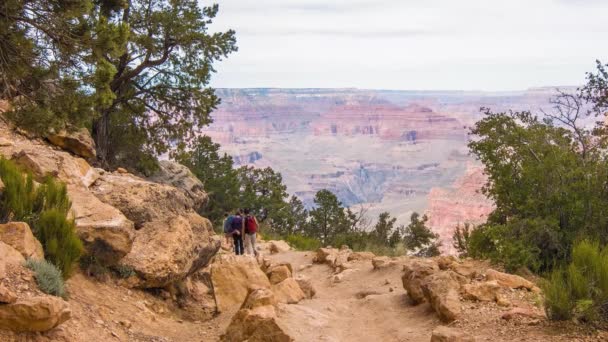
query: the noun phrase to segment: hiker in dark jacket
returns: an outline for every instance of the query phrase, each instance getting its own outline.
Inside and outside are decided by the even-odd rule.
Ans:
[[[258,228],[258,223],[257,219],[254,215],[250,214],[250,210],[245,208],[244,212],[245,216],[244,217],[244,222],[245,232],[244,237],[245,241],[245,250],[247,254],[253,255],[257,256],[258,254],[256,247],[256,240]]]
[[[226,241],[225,241],[227,246],[228,244],[231,248],[233,247],[232,228],[232,223],[233,215],[232,215],[227,212],[224,215],[224,221],[223,226],[224,230],[224,234]]]
[[[232,218],[231,223],[231,228],[232,226],[231,233],[233,238],[234,244],[234,250],[236,255],[241,255],[244,253],[243,242],[244,226],[244,222],[240,208]]]

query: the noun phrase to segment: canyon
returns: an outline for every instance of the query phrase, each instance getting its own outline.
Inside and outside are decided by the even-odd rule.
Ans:
[[[217,94],[223,102],[212,114],[214,122],[203,132],[221,145],[224,152],[232,156],[237,166],[271,167],[282,174],[289,192],[296,195],[310,208],[316,191],[328,189],[335,193],[345,206],[364,209],[372,221],[380,212],[387,211],[402,224],[408,224],[412,211],[429,214],[429,224],[440,235],[446,252],[451,252],[451,235],[456,225],[465,223],[480,224],[492,209],[492,203],[478,192],[485,180],[481,167],[468,152],[469,128],[483,116],[480,108],[490,108],[494,111],[519,110],[539,111],[550,107],[549,100],[557,91],[553,88],[539,88],[514,92],[408,91],[345,89],[218,89]]]

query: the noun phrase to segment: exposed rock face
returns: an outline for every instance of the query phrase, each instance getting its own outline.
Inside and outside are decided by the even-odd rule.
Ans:
[[[154,182],[166,184],[173,186],[184,191],[189,196],[195,207],[199,207],[207,203],[208,197],[204,189],[203,183],[185,166],[173,161],[164,160],[159,162],[159,171],[151,177],[149,179]]]
[[[57,133],[48,135],[47,138],[51,143],[84,158],[91,158],[96,156],[95,144],[89,131],[85,128],[78,129],[80,130],[68,131],[64,130]]]
[[[519,276],[496,271],[497,270],[489,269],[486,272],[486,278],[489,280],[494,280],[502,286],[514,289],[526,289],[532,291],[538,291],[538,288],[531,282]]]
[[[71,316],[71,312],[67,303],[60,298],[48,296],[42,297],[35,297],[19,300],[11,304],[0,304],[0,328],[18,331],[46,331],[51,329],[68,320]]]
[[[422,287],[423,282],[426,277],[439,271],[439,268],[435,261],[431,259],[415,259],[410,262],[406,263],[403,268],[404,272],[402,279],[403,286],[410,300],[414,305],[422,303],[425,299]]]
[[[462,226],[466,223],[474,225],[483,224],[494,208],[493,202],[480,193],[481,187],[486,183],[487,179],[481,166],[475,166],[469,164],[464,175],[455,182],[452,186],[444,188],[434,187],[430,192],[428,196],[428,201],[429,205],[426,213],[429,217],[428,225],[434,232],[439,234],[442,245],[441,249],[444,253],[455,254],[456,252],[452,245],[452,239],[455,229],[458,225]]]
[[[450,271],[445,271],[430,275],[423,280],[422,288],[424,295],[438,315],[442,321],[449,323],[457,319],[461,313],[461,304],[459,298],[459,291],[461,284],[467,283],[465,278]]]
[[[209,224],[194,224],[186,217],[174,216],[161,220],[146,222],[135,234],[135,238],[131,252],[121,260],[121,264],[131,267],[137,272],[139,280],[135,286],[147,288],[156,287],[163,287],[177,280],[182,279],[207,263],[219,248],[219,239],[212,238],[210,224],[207,219],[199,218]]]
[[[303,275],[298,275],[293,279],[295,279],[303,293],[305,294],[306,298],[310,299],[314,297],[316,293],[316,289],[315,289],[311,279]]]
[[[172,186],[147,181],[129,174],[109,173],[100,177],[95,184],[91,187],[91,191],[103,202],[111,205],[118,209],[129,219],[135,223],[135,229],[141,228],[144,223],[162,220],[169,217],[178,216],[193,209],[200,204],[194,201],[182,191]]]
[[[272,285],[273,284],[277,284],[288,278],[289,278],[293,275],[292,274],[289,268],[285,265],[281,265],[273,267],[272,267],[268,270],[267,274]]]
[[[44,259],[44,252],[41,243],[34,237],[28,224],[23,222],[10,222],[6,224],[0,224],[0,240],[16,249],[24,258]]]
[[[339,251],[338,249],[333,248],[329,248],[325,247],[327,248],[320,248],[316,251],[316,255],[313,261],[319,263],[324,263],[333,264],[336,258]]]
[[[15,152],[9,156],[19,165],[32,172],[37,181],[43,181],[46,176],[55,177],[64,182],[70,184],[87,187],[94,183],[99,176],[99,172],[93,168],[82,158],[76,158],[65,152],[61,151],[55,151],[47,147],[26,147],[17,151],[16,146],[6,151],[15,150]]]
[[[247,296],[250,288],[257,287],[270,288],[271,284],[254,259],[246,256],[224,255],[217,255],[210,267],[211,282],[213,286],[216,305],[219,312],[223,312],[242,303]]]
[[[431,342],[475,342],[476,340],[475,338],[464,332],[457,329],[444,326],[440,326],[433,331],[431,339]]]
[[[353,261],[368,260],[372,260],[375,256],[375,254],[371,252],[354,252],[348,256],[348,261]]]
[[[129,220],[117,209],[101,201],[91,193],[81,188],[70,186],[68,189],[68,194],[72,203],[71,211],[74,218],[78,235],[83,242],[86,249],[99,260],[106,264],[114,264],[117,262],[131,251],[135,235],[135,231],[133,222]]]
[[[293,278],[287,278],[280,282],[281,283],[276,284],[271,287],[275,295],[277,302],[282,303],[291,304],[295,304],[306,298],[305,294],[300,287],[297,281]]]
[[[224,335],[221,336],[221,340],[227,342],[240,342],[244,341],[255,342],[289,342],[293,340],[280,326],[277,322],[276,317],[277,317],[275,307],[273,306],[275,302],[271,291],[267,289],[257,289],[250,292],[240,309],[233,318]]]
[[[279,240],[277,241],[268,241],[267,244],[269,245],[269,249],[272,254],[280,253],[285,252],[291,250],[291,247],[285,241]]]
[[[13,303],[17,301],[17,297],[16,294],[9,289],[4,286],[4,285],[0,284],[0,304],[8,304]]]
[[[497,281],[488,281],[484,282],[470,284],[465,284],[462,288],[463,298],[471,300],[484,301],[496,301],[499,297],[501,288]]]
[[[5,269],[8,264],[12,264],[21,265],[25,262],[25,258],[15,249],[11,246],[0,241],[0,279],[5,277]]]

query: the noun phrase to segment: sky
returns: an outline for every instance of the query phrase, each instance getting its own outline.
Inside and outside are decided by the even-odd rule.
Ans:
[[[272,87],[285,88],[344,88],[419,90],[521,90],[534,87],[579,85],[584,82],[585,72],[594,70],[596,58],[608,63],[608,0],[325,0],[215,0],[221,9],[210,28],[214,31],[235,30],[239,50],[215,65],[217,71],[210,85],[219,88]],[[210,3],[202,0],[203,5]]]

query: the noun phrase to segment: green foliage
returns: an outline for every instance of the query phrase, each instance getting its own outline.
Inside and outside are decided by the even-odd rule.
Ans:
[[[583,321],[597,323],[605,323],[608,319],[608,313],[605,309],[605,304],[608,299],[608,247],[600,248],[598,243],[585,240],[575,244],[572,250],[571,261],[568,265],[557,267],[549,274],[543,286],[545,294],[545,308],[549,318],[556,320],[565,320],[573,318]]]
[[[310,221],[308,234],[319,239],[322,244],[326,245],[332,241],[338,236],[349,232],[349,225],[348,218],[342,205],[334,194],[328,190],[319,190],[315,196],[314,201],[316,207],[310,211]]]
[[[459,257],[467,257],[469,248],[471,232],[475,229],[468,223],[466,223],[461,227],[459,223],[456,228],[452,237],[452,245],[458,253]]]
[[[67,193],[65,184],[57,182],[48,177],[42,184],[35,186],[31,174],[24,175],[13,162],[0,158],[0,178],[4,182],[5,188],[0,197],[0,215],[2,222],[15,221],[23,221],[28,223],[37,239],[41,242],[47,259],[60,269],[64,277],[68,277],[73,267],[83,250],[82,243],[75,233],[75,226],[73,222],[67,219],[68,212],[71,205]]]
[[[117,265],[112,267],[112,271],[114,271],[120,278],[125,279],[130,277],[136,275],[135,271],[132,267],[124,265]]]
[[[64,282],[61,271],[54,265],[45,260],[28,259],[26,262],[26,266],[34,272],[34,276],[40,290],[48,294],[65,298],[66,294]]]
[[[109,80],[107,89],[104,82],[97,89],[103,89],[103,100],[97,107],[100,117],[94,121],[93,132],[101,161],[110,164],[119,164],[150,171],[152,157],[167,152],[172,146],[183,149],[191,142],[195,142],[201,128],[211,122],[209,114],[218,105],[219,100],[208,86],[211,74],[215,71],[212,64],[236,50],[234,31],[210,33],[209,28],[218,11],[218,5],[202,6],[195,0],[156,0],[152,1],[134,0],[116,5],[96,7],[93,16],[101,26],[106,46],[121,47],[120,52],[107,53],[107,49],[98,49],[99,60],[106,60],[98,67],[105,80]]]
[[[75,225],[73,221],[67,220],[65,214],[55,209],[51,209],[42,212],[39,220],[36,226],[35,233],[38,239],[43,246],[45,253],[45,257],[60,269],[64,277],[69,277],[75,263],[77,262],[83,251],[83,246],[81,241],[75,233]]]
[[[429,218],[424,214],[421,219],[418,213],[414,212],[411,216],[411,221],[409,225],[405,227],[403,238],[405,246],[408,250],[419,256],[435,256],[440,254],[437,240],[439,236],[435,234],[425,225]]]
[[[291,234],[284,237],[283,239],[290,244],[290,245],[298,250],[307,251],[313,251],[321,247],[321,243],[318,239],[296,234]]]

